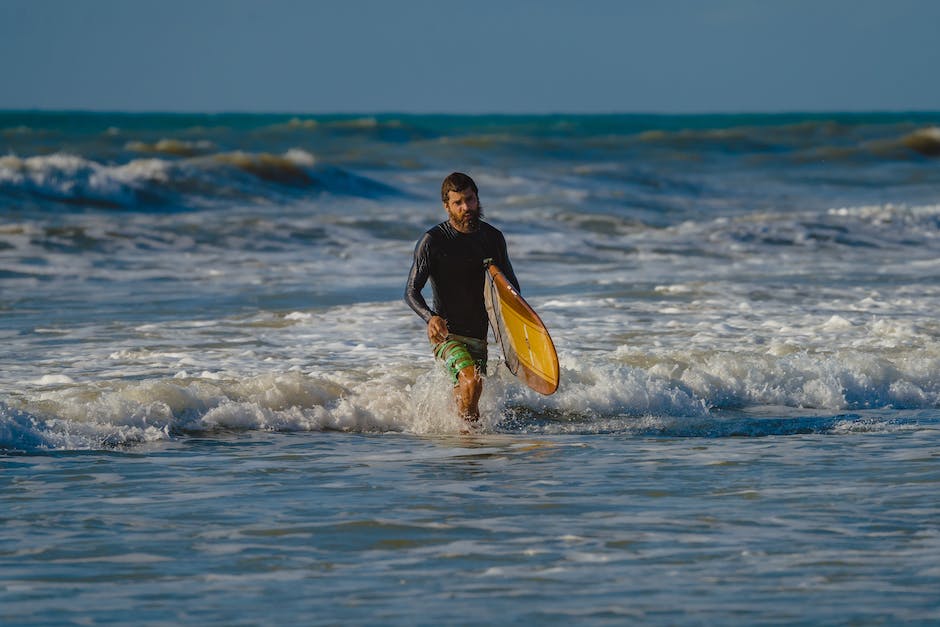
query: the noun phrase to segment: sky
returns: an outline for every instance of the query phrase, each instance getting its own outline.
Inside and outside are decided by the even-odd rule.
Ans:
[[[274,0],[0,0],[0,109],[217,112],[352,113],[700,113],[858,111],[940,111],[940,0]]]

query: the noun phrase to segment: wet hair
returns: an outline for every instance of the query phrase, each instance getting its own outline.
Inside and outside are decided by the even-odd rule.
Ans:
[[[462,193],[470,188],[473,192],[479,198],[478,188],[472,178],[463,173],[455,172],[446,177],[442,183],[441,192],[442,201],[446,204],[449,200],[449,192],[453,191],[458,193]]]

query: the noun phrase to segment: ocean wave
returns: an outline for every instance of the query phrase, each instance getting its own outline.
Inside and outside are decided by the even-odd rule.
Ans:
[[[286,121],[277,123],[257,130],[255,134],[261,141],[275,140],[287,134],[307,134],[323,139],[332,138],[358,140],[376,140],[382,142],[398,144],[428,139],[436,137],[437,133],[423,126],[418,126],[398,117],[374,116],[341,116],[303,117],[295,116]]]
[[[722,409],[761,406],[779,406],[825,410],[898,409],[916,409],[940,407],[940,385],[935,377],[940,371],[940,355],[912,352],[897,360],[863,351],[843,350],[830,354],[802,350],[794,354],[777,355],[720,351],[690,359],[679,356],[662,360],[650,369],[650,373],[663,376],[694,398],[701,398],[713,409]]]
[[[690,257],[724,263],[739,259],[765,260],[759,265],[771,270],[787,271],[785,267],[766,265],[772,258],[788,265],[790,254],[814,255],[818,262],[850,273],[858,268],[849,259],[861,259],[875,251],[888,257],[903,249],[908,271],[918,268],[914,262],[929,263],[940,251],[940,205],[907,205],[885,204],[832,207],[809,210],[784,208],[738,212],[712,217],[708,211],[687,215],[685,220],[664,218],[662,213],[634,211],[617,214],[563,209],[551,211],[530,211],[525,217],[531,225],[548,215],[553,225],[563,224],[568,230],[564,234],[536,230],[514,236],[513,248],[518,256],[543,262],[567,260],[569,264],[610,263],[651,263],[670,259],[685,265]]]
[[[940,127],[934,126],[926,128],[920,129],[905,136],[901,139],[901,143],[912,150],[923,155],[931,157],[940,157]]]
[[[772,118],[761,119],[760,123],[719,125],[720,118],[715,118],[709,126],[674,129],[655,129],[639,133],[635,138],[640,144],[648,147],[686,152],[695,154],[700,151],[744,155],[756,160],[782,158],[799,161],[813,161],[825,156],[850,160],[866,153],[865,143],[874,139],[896,138],[897,123],[874,126],[860,125],[848,119],[802,119],[787,120],[786,116],[771,123]]]
[[[153,143],[149,143],[138,141],[127,142],[126,149],[137,152],[167,154],[180,157],[188,157],[210,153],[215,150],[216,146],[213,142],[206,140],[190,141],[175,139],[162,139]]]
[[[11,451],[22,451],[27,452],[68,446],[68,444],[57,438],[51,436],[42,421],[26,412],[10,408],[0,402],[0,453]]]
[[[726,216],[701,222],[690,221],[662,230],[647,231],[644,235],[649,241],[669,240],[672,246],[689,246],[701,250],[701,254],[712,254],[720,256],[759,253],[767,254],[785,247],[792,247],[807,250],[828,250],[832,249],[857,250],[905,247],[915,254],[919,249],[925,253],[933,250],[940,241],[940,205],[912,206],[885,204],[853,207],[835,207],[820,211],[764,211],[735,216]]]
[[[755,127],[734,127],[728,128],[686,129],[676,131],[662,130],[651,130],[640,133],[636,138],[643,144],[684,151],[711,150],[736,153],[760,153],[779,150],[783,141],[777,134],[769,135],[767,130]]]
[[[860,126],[828,120],[818,120],[788,124],[676,129],[653,129],[637,134],[634,140],[647,147],[694,154],[712,152],[746,155],[758,162],[782,158],[799,163],[850,163],[873,159],[908,160],[913,158],[940,156],[940,127],[929,126],[910,131],[908,123],[886,124],[882,126]]]
[[[870,412],[932,410],[940,406],[940,356],[927,351],[906,352],[896,359],[848,349],[828,354],[806,351],[782,354],[726,351],[642,356],[643,366],[629,364],[636,357],[624,347],[615,351],[612,360],[595,361],[562,357],[562,387],[550,398],[531,392],[498,366],[491,370],[481,401],[483,433],[623,433],[683,437],[767,436],[806,433],[853,433],[911,427],[908,423],[870,421]],[[121,379],[91,384],[55,377],[37,381],[27,400],[20,400],[15,408],[0,405],[0,450],[30,451],[127,446],[200,434],[234,431],[304,432],[309,431],[339,431],[365,433],[457,434],[461,428],[445,373],[438,368],[424,369],[394,364],[384,371],[347,369],[331,374],[304,374],[297,370],[242,378],[180,372],[174,377],[131,381]],[[777,408],[764,418],[754,408]]]
[[[315,185],[317,180],[312,174],[309,169],[315,165],[315,158],[311,154],[299,149],[292,149],[282,155],[275,155],[264,153],[248,153],[240,151],[212,155],[212,159],[219,163],[230,166],[254,176],[261,180],[293,187],[310,187]]]
[[[230,430],[304,431],[329,429],[368,430],[368,423],[356,424],[357,414],[353,410],[347,425],[342,423],[344,389],[337,384],[289,373],[252,378],[242,381],[225,381],[215,377],[160,379],[132,382],[118,381],[97,385],[58,385],[43,392],[23,410],[0,406],[0,450],[93,449],[169,439],[181,434]]]
[[[118,166],[106,165],[71,154],[57,153],[52,155],[21,158],[13,155],[0,157],[0,191],[68,203],[86,203],[93,206],[114,207],[134,206],[148,202],[159,202],[159,197],[152,194],[169,182],[172,164],[157,159],[137,160]]]
[[[176,160],[156,158],[136,159],[124,164],[109,164],[66,153],[22,158],[14,155],[0,157],[0,192],[15,198],[29,198],[41,201],[109,208],[125,208],[202,205],[222,200],[266,198],[273,202],[298,193],[324,193],[368,197],[377,197],[398,193],[392,187],[328,164],[319,164],[313,155],[300,149],[291,149],[282,154],[252,153],[239,151],[207,154]],[[165,147],[167,152],[177,148]]]

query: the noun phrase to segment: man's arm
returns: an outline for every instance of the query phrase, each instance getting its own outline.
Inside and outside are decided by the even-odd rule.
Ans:
[[[430,275],[430,252],[431,238],[430,234],[426,234],[416,245],[413,264],[406,285],[404,299],[412,309],[428,323],[427,331],[429,339],[432,344],[437,344],[444,341],[448,334],[447,322],[430,308],[421,293]]]
[[[429,306],[421,293],[430,275],[430,253],[431,235],[426,233],[417,244],[415,248],[413,264],[407,281],[404,296],[404,300],[413,310],[427,322],[437,315]]]

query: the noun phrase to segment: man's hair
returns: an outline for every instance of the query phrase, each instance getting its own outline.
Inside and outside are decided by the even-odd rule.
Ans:
[[[471,189],[478,198],[479,196],[478,189],[473,179],[464,173],[454,172],[446,177],[442,183],[441,192],[442,202],[447,203],[449,199],[449,192],[453,191],[459,193]]]

